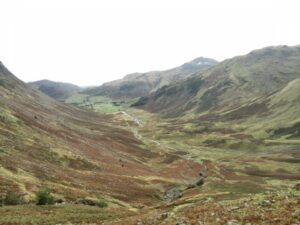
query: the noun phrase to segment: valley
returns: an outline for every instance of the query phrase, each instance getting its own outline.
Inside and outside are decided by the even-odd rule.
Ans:
[[[144,225],[149,224],[182,225],[225,224],[229,225],[246,224],[298,224],[300,220],[300,135],[300,90],[300,47],[277,46],[256,50],[244,56],[235,57],[218,63],[209,59],[212,64],[204,68],[198,68],[192,63],[171,70],[130,75],[120,80],[95,88],[74,91],[71,95],[60,92],[58,101],[19,80],[1,64],[0,73],[0,188],[2,199],[12,192],[17,196],[22,196],[22,203],[15,206],[0,206],[0,224],[131,224]],[[57,205],[35,206],[35,195],[41,188],[48,188],[57,201]],[[89,206],[86,202],[93,204],[104,202],[103,207]],[[168,78],[161,83],[156,80],[164,76]],[[195,61],[198,66],[199,60],[209,60],[201,57]],[[132,89],[130,85],[135,85],[136,89]]]

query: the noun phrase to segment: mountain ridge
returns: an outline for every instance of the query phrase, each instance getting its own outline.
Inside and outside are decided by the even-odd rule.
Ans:
[[[275,96],[291,82],[300,78],[300,46],[291,47],[285,46],[273,46],[250,52],[249,54],[228,59],[212,67],[180,82],[163,87],[159,89],[155,92],[141,99],[133,105],[165,116],[177,117],[186,116],[190,114],[198,115],[202,118],[218,118],[222,120],[222,115],[227,115],[223,119],[228,118],[230,114],[240,116],[245,115],[244,119],[258,115],[259,111],[276,114],[269,102],[273,95]],[[299,117],[299,114],[295,112],[294,117]],[[296,89],[293,94],[297,95]],[[289,104],[286,100],[284,104]]]
[[[105,83],[102,86],[85,90],[82,93],[94,96],[101,95],[109,97],[115,99],[119,99],[134,98],[143,96],[148,94],[165,85],[187,77],[195,72],[208,68],[213,65],[217,64],[217,61],[209,58],[199,57],[189,62],[185,63],[178,67],[163,71],[152,71],[144,73],[134,73],[126,75],[124,78],[117,80]]]
[[[57,100],[62,101],[75,94],[82,90],[82,88],[76,85],[70,83],[62,82],[58,82],[45,79],[36,81],[32,82],[27,83],[34,88],[38,89],[39,90],[45,94]]]

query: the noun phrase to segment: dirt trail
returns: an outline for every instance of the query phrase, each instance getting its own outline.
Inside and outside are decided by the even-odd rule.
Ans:
[[[144,126],[142,122],[137,118],[131,115],[124,111],[122,111],[122,115],[123,114],[129,117],[129,119],[130,117],[132,121],[136,123],[139,127],[143,128]]]
[[[136,138],[140,140],[147,140],[148,142],[152,142],[156,144],[158,146],[163,147],[169,149],[173,151],[182,151],[182,150],[171,147],[156,140],[148,138],[143,137],[139,132],[137,128],[130,126],[127,122],[127,125],[129,128],[133,133]],[[141,120],[136,117],[131,115],[128,113],[124,111],[122,111],[122,114],[130,118],[138,127],[143,128],[144,128],[144,124]],[[190,156],[189,155],[187,159],[190,160]]]

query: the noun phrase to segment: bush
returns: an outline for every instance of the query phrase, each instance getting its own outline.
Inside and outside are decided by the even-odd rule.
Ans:
[[[86,197],[88,198],[79,199],[74,203],[78,204],[82,204],[92,206],[96,206],[102,208],[104,208],[108,206],[108,204],[103,200],[96,199],[92,198],[90,198]]]
[[[108,205],[104,200],[100,200],[97,202],[97,206],[101,208],[104,208],[108,206]]]
[[[15,205],[24,204],[25,202],[25,201],[22,194],[17,193],[12,191],[10,191],[6,193],[7,194],[3,196],[4,198],[2,199],[2,203],[5,205]]]
[[[56,202],[55,201],[54,197],[53,197],[48,189],[43,189],[39,191],[36,195],[37,201],[37,205],[52,205]]]

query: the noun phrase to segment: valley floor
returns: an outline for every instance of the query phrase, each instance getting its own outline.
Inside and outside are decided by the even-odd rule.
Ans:
[[[159,161],[157,157],[144,162],[148,167],[160,172],[164,177],[160,177],[160,181],[173,180],[166,186],[164,191],[171,190],[177,191],[181,194],[173,199],[165,199],[151,206],[132,207],[128,206],[116,207],[110,207],[102,209],[96,207],[70,204],[63,204],[52,206],[42,206],[28,205],[0,207],[0,224],[7,225],[30,224],[71,224],[82,225],[103,224],[112,225],[116,224],[137,225],[163,224],[168,225],[219,225],[223,224],[232,225],[276,224],[285,225],[300,225],[300,190],[294,188],[300,180],[300,149],[298,141],[278,140],[257,140],[250,136],[233,130],[229,131],[222,127],[213,130],[193,131],[193,125],[183,119],[163,119],[145,111],[126,108],[126,112],[121,110],[113,113],[112,123],[131,132],[145,145],[145,149],[150,149],[154,153],[163,156]],[[197,180],[200,169],[206,167],[205,181],[202,186],[194,185]],[[146,182],[151,178],[153,182],[159,178],[143,177],[138,177]]]

